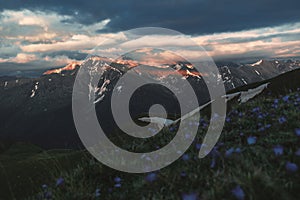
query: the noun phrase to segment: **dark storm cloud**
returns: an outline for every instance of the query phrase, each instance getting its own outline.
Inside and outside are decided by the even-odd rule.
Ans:
[[[115,32],[143,26],[158,26],[177,30],[187,34],[204,34],[217,32],[234,31],[257,28],[268,26],[272,26],[299,21],[300,17],[300,0],[253,0],[249,1],[233,0],[187,0],[183,1],[175,0],[153,0],[149,1],[117,0],[86,1],[78,0],[45,0],[36,1],[32,0],[20,1],[14,1],[0,0],[1,10],[8,9],[18,10],[19,9],[36,9],[46,11],[54,11],[60,14],[73,15],[75,22],[85,24],[92,24],[108,18],[111,20],[104,31],[109,32]]]

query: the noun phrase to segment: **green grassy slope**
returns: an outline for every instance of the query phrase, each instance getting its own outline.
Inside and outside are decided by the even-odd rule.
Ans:
[[[222,135],[215,149],[205,159],[197,159],[198,151],[207,128],[208,119],[204,117],[200,124],[199,132],[195,141],[182,158],[165,168],[155,172],[146,174],[129,174],[116,171],[109,168],[96,161],[86,151],[56,150],[45,151],[33,145],[21,143],[3,145],[0,157],[0,199],[65,199],[69,200],[94,199],[186,199],[190,197],[194,199],[245,199],[300,199],[300,150],[300,136],[298,136],[298,128],[300,128],[300,91],[295,83],[298,79],[278,77],[273,84],[280,84],[279,90],[273,87],[263,94],[245,104],[232,103],[230,107]],[[152,143],[130,145],[130,141],[121,141],[131,149],[147,148],[152,148],[158,144]],[[284,86],[293,82],[293,90]],[[166,140],[170,139],[171,135],[165,130]],[[60,183],[56,186],[56,180],[61,177]],[[47,189],[42,188],[43,183],[47,185]],[[198,125],[192,122],[191,126]]]

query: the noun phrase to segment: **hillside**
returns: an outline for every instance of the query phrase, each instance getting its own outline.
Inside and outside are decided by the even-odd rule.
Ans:
[[[4,145],[0,155],[2,180],[1,185],[0,198],[8,199],[13,197],[20,199],[27,197],[31,199],[51,199],[50,196],[55,199],[125,199],[158,198],[174,199],[190,196],[203,199],[218,199],[226,197],[226,199],[239,199],[237,194],[243,194],[246,199],[299,199],[300,180],[298,168],[300,164],[299,153],[300,149],[299,127],[300,91],[298,81],[299,69],[269,80],[270,84],[267,90],[252,100],[244,104],[239,104],[236,100],[232,100],[223,132],[215,149],[204,159],[197,158],[203,135],[206,131],[208,120],[205,116],[200,122],[200,128],[196,139],[193,144],[181,158],[167,168],[148,174],[129,174],[118,172],[107,167],[96,161],[86,151],[62,150],[44,150],[30,144],[22,143]],[[130,140],[122,140],[123,146],[134,149],[152,149],[157,143],[148,143],[132,144]],[[164,133],[165,140],[169,140],[172,134],[166,129]],[[244,90],[249,88],[240,88]]]

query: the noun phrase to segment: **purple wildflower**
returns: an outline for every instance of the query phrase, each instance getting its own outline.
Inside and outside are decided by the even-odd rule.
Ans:
[[[231,153],[234,153],[234,148],[232,147],[225,152],[225,157],[229,157],[233,154]]]
[[[116,188],[120,188],[121,187],[121,183],[118,183],[113,186]]]
[[[115,177],[114,180],[116,183],[120,183],[122,179],[119,177]]]
[[[187,194],[183,194],[182,196],[182,200],[197,200],[198,198],[198,197],[197,193],[191,193]]]
[[[213,156],[210,166],[210,168],[214,168],[216,164],[216,160]]]
[[[282,155],[283,153],[283,147],[280,145],[278,145],[274,147],[273,150],[275,155],[278,156]]]
[[[280,116],[282,117],[278,118],[278,122],[281,124],[285,123],[287,120],[284,116]]]
[[[220,156],[220,152],[218,150],[218,146],[217,146],[213,147],[213,148],[210,153],[212,155],[210,156],[216,157]]]
[[[99,188],[97,188],[95,192],[95,197],[100,197],[101,193]]]
[[[247,139],[247,143],[250,145],[252,145],[256,143],[257,139],[257,137],[253,136],[249,136]]]
[[[233,114],[237,114],[238,112],[239,111],[235,109],[233,110],[232,111]]]
[[[157,174],[155,173],[151,173],[147,175],[145,179],[147,180],[145,181],[151,182],[155,181],[157,178]]]
[[[182,158],[184,161],[188,161],[190,158],[188,154],[184,154],[182,157]]]
[[[245,194],[242,188],[238,185],[239,186],[236,186],[232,191],[231,190],[232,194],[237,198],[235,199],[242,200],[245,198]]]
[[[176,128],[172,126],[169,128],[170,132],[174,132],[176,129]]]
[[[264,116],[261,112],[258,116],[259,119],[263,119],[264,117]]]
[[[256,107],[252,109],[252,112],[255,113],[261,110],[260,109],[259,107]]]
[[[56,186],[60,186],[64,184],[64,180],[61,176],[60,178],[58,178],[56,182]]]
[[[241,153],[241,148],[237,147],[235,150],[235,153]]]
[[[180,175],[182,176],[180,177],[185,177],[187,175],[186,172],[182,171]]]
[[[287,102],[289,100],[289,96],[287,95],[282,98],[284,102]]]
[[[269,129],[271,126],[271,124],[266,124],[265,127],[267,129]]]
[[[227,121],[228,123],[232,120],[231,119],[230,117],[226,117],[225,121],[226,119],[226,123]]]
[[[46,184],[43,184],[42,187],[45,191],[48,187]]]
[[[286,170],[289,172],[294,172],[298,171],[298,167],[295,163],[287,162],[285,166]]]
[[[296,136],[300,136],[300,128],[296,128],[295,131]]]

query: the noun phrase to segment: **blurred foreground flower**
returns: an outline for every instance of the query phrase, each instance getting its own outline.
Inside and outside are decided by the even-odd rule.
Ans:
[[[300,136],[300,128],[296,128],[295,130],[295,134],[298,136]]]
[[[151,173],[147,175],[145,179],[147,180],[145,181],[151,182],[155,181],[157,178],[157,174],[155,173]]]
[[[260,108],[258,107],[256,107],[251,110],[253,111],[251,112],[256,113],[260,111]]]
[[[255,144],[257,140],[257,137],[253,136],[249,136],[247,139],[247,143],[250,145]]]
[[[283,153],[283,147],[280,145],[278,145],[274,147],[273,150],[275,155],[278,156],[282,155]]]
[[[188,161],[190,158],[188,154],[184,154],[182,157],[182,158],[184,161]]]
[[[45,184],[43,184],[42,187],[44,190],[48,189],[48,186]]]
[[[58,178],[56,182],[56,186],[60,186],[64,184],[64,180],[61,176],[60,178]]]
[[[241,148],[238,147],[236,148],[231,147],[231,148],[226,151],[225,153],[225,157],[229,157],[234,153],[241,153]]]
[[[278,118],[278,122],[281,124],[285,123],[287,120],[284,116],[280,116],[282,117]]]
[[[234,153],[234,148],[232,147],[225,152],[225,157],[229,157],[233,154],[231,153]]]
[[[231,190],[232,194],[237,198],[235,199],[242,200],[245,198],[245,194],[242,188],[238,185],[239,186],[236,186],[232,191]]]
[[[115,177],[114,180],[115,184],[114,186],[115,188],[119,188],[123,185],[121,183],[122,179],[119,177]]]
[[[114,180],[116,183],[120,183],[122,179],[119,177],[115,177]]]
[[[186,177],[187,173],[186,175],[186,172],[182,171],[180,175],[182,176],[180,177]]]
[[[298,167],[295,163],[287,162],[285,166],[286,170],[289,172],[294,172],[298,171]]]
[[[191,193],[187,194],[183,194],[182,196],[182,200],[197,200],[198,198],[198,197],[197,193]]]
[[[100,194],[100,189],[98,187],[95,192],[95,197],[100,197],[101,193]]]
[[[235,153],[241,153],[241,148],[237,147],[236,149],[235,147]]]
[[[287,95],[282,98],[284,102],[287,102],[289,100],[289,96]]]

